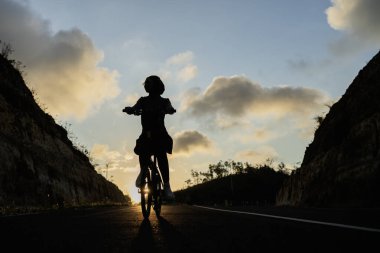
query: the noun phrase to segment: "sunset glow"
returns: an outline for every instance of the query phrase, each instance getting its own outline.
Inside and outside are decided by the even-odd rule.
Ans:
[[[316,125],[315,116],[327,114],[330,105],[339,99],[358,72],[378,49],[380,38],[380,20],[375,1],[326,1],[253,1],[111,1],[89,1],[1,0],[0,5],[0,40],[10,43],[14,49],[14,57],[26,65],[24,78],[48,113],[68,129],[71,138],[77,145],[87,147],[97,171],[115,184],[135,202],[141,201],[135,183],[139,170],[139,160],[133,150],[141,130],[140,118],[122,113],[123,107],[132,105],[142,96],[146,96],[142,83],[148,75],[159,75],[167,86],[164,94],[177,110],[176,114],[166,116],[166,126],[174,142],[173,154],[169,156],[171,185],[174,191],[186,187],[185,180],[191,179],[191,170],[206,171],[209,164],[230,159],[259,165],[270,157],[276,163],[283,162],[291,170],[302,160],[305,149],[312,140]]]

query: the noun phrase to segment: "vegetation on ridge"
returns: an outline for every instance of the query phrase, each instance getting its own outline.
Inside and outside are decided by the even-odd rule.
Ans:
[[[175,192],[177,201],[195,204],[202,204],[255,205],[270,205],[275,203],[276,195],[284,180],[289,177],[290,170],[283,163],[279,163],[276,170],[273,165],[273,160],[268,159],[266,163],[257,165],[252,165],[248,163],[236,162],[232,160],[226,161],[220,161],[215,164],[210,164],[207,172],[200,172],[192,170],[192,179],[185,180],[189,187],[185,189]]]

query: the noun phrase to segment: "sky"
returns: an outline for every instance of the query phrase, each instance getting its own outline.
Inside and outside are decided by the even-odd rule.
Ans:
[[[170,99],[178,113],[165,117],[166,126],[174,141],[174,152],[169,156],[171,185],[173,190],[185,188],[185,180],[191,178],[191,170],[206,171],[209,165],[230,159],[259,165],[270,157],[275,163],[284,162],[290,170],[300,164],[306,148],[312,142],[316,124],[314,117],[328,113],[328,106],[339,100],[359,71],[380,49],[380,0],[290,0],[286,1],[274,0],[177,0],[113,0],[109,1],[91,0],[0,0],[0,40],[11,44],[14,50],[13,58],[23,61],[26,84],[34,90],[40,104],[60,124],[69,129],[70,136],[76,144],[86,146],[99,169],[108,167],[107,178],[136,200],[138,196],[134,183],[139,170],[138,158],[133,152],[135,141],[141,132],[140,118],[123,114],[122,109],[135,103],[139,97],[146,96],[142,83],[148,75],[159,75],[165,83],[166,90],[163,96]]]

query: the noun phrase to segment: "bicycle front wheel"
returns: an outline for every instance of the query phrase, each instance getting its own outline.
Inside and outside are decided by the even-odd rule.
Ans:
[[[152,196],[151,179],[149,171],[143,178],[143,182],[141,188],[140,187],[141,199],[141,203],[142,213],[144,218],[147,219],[149,218],[152,202]]]
[[[157,217],[160,217],[161,212],[162,198],[162,188],[161,183],[158,179],[154,184],[155,189],[154,192],[154,210],[156,214]],[[157,175],[158,177],[160,176],[158,175]]]

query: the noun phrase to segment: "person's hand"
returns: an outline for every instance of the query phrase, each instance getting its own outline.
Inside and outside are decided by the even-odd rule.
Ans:
[[[173,114],[177,111],[173,108],[169,108],[171,109],[168,109],[167,113],[172,115]]]
[[[133,110],[132,107],[125,107],[122,111],[128,114],[133,114]]]

